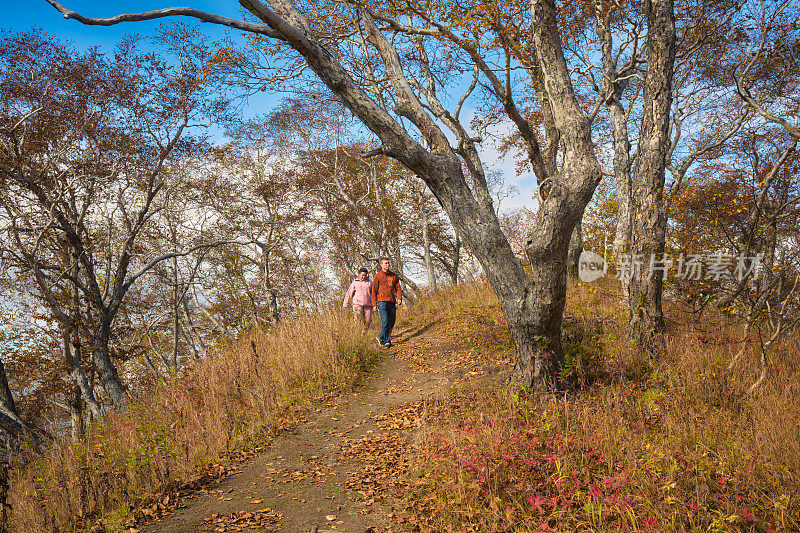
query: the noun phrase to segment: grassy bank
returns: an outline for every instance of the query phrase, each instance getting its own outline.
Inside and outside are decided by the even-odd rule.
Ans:
[[[407,501],[409,514],[420,520],[424,531],[800,531],[800,357],[796,340],[787,339],[773,352],[767,379],[754,396],[745,393],[759,372],[757,353],[750,354],[729,373],[725,367],[739,349],[740,328],[712,317],[697,325],[677,309],[669,309],[668,356],[657,362],[636,355],[627,339],[625,314],[611,289],[580,287],[570,293],[565,328],[567,363],[562,373],[578,386],[576,392],[545,398],[526,397],[488,380],[453,389],[450,397],[432,406],[416,467],[422,475]],[[468,330],[472,339],[503,337],[496,300],[488,288],[452,291],[446,303],[424,302],[406,319],[419,325],[431,320],[448,320],[447,328]],[[507,360],[511,344],[504,338],[497,349],[484,352],[497,360]],[[444,315],[425,309],[438,306]]]
[[[307,406],[335,392],[352,388],[377,355],[377,347],[372,346],[348,313],[328,312],[296,322],[286,322],[267,334],[254,334],[198,364],[186,377],[135,401],[123,412],[109,414],[79,445],[60,440],[48,454],[12,474],[12,489],[9,500],[13,507],[13,529],[24,532],[99,530],[129,530],[144,519],[158,515],[174,506],[177,495],[198,487],[229,471],[235,462],[266,443],[281,427],[294,425]]]

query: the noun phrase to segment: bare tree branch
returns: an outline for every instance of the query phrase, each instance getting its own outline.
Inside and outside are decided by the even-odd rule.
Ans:
[[[282,38],[274,30],[267,25],[254,23],[221,16],[186,7],[172,7],[133,14],[122,14],[108,18],[95,18],[82,15],[65,7],[55,0],[45,0],[62,14],[65,19],[73,19],[87,25],[110,26],[125,22],[131,22],[151,20],[174,16],[184,16],[198,19],[204,22],[222,25],[237,29],[278,39]]]

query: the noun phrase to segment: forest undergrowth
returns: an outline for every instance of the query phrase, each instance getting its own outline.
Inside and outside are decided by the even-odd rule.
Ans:
[[[45,456],[11,471],[12,524],[15,531],[38,533],[50,531],[135,531],[135,522],[157,517],[174,509],[181,496],[207,485],[235,470],[236,464],[252,456],[284,428],[290,428],[300,422],[307,407],[329,396],[358,385],[360,378],[377,359],[378,348],[369,343],[350,315],[330,311],[298,321],[287,321],[268,333],[253,333],[199,363],[184,377],[133,400],[125,411],[111,413],[96,425],[82,442],[74,443],[64,436]]]
[[[666,357],[655,361],[637,354],[627,339],[627,319],[617,295],[609,285],[576,287],[569,295],[564,328],[566,358],[560,377],[571,386],[569,392],[534,398],[489,379],[457,387],[429,410],[415,467],[421,475],[406,500],[407,510],[425,531],[800,531],[800,354],[796,339],[786,338],[769,355],[767,379],[753,395],[745,393],[761,372],[757,341],[751,339],[751,349],[730,371],[726,368],[739,349],[743,328],[734,319],[709,314],[698,323],[677,306],[667,309]],[[419,303],[409,320],[418,324],[447,319],[471,341],[481,344],[487,364],[510,362],[511,347],[495,297],[488,287],[457,291]]]

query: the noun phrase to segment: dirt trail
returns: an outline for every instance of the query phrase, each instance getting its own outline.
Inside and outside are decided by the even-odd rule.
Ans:
[[[418,427],[424,400],[442,395],[450,384],[466,372],[459,365],[459,348],[425,327],[421,330],[398,330],[396,346],[384,351],[385,357],[359,390],[340,396],[308,415],[309,419],[293,432],[277,437],[264,452],[218,484],[186,499],[183,508],[160,521],[143,527],[142,533],[208,532],[217,531],[266,531],[307,532],[316,526],[320,532],[327,530],[354,532],[399,530],[392,500],[387,494],[405,485],[404,467]]]

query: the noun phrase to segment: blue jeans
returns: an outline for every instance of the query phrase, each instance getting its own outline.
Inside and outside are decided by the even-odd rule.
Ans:
[[[383,344],[391,344],[391,331],[395,323],[396,317],[396,307],[395,303],[389,302],[378,302],[378,309],[380,314],[382,325],[382,329],[379,335],[379,341]]]

